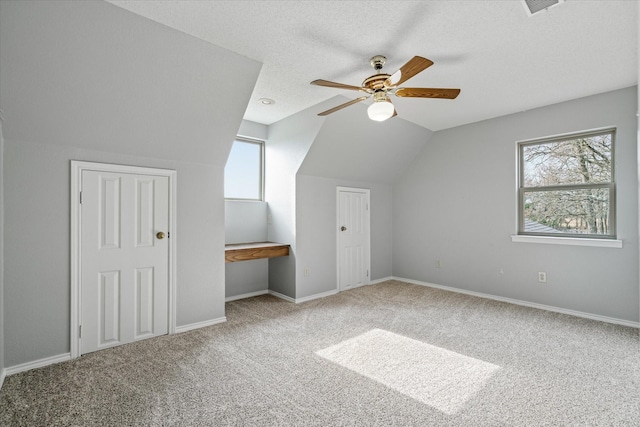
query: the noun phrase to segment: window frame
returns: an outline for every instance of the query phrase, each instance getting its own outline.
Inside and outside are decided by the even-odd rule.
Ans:
[[[539,138],[517,141],[517,175],[518,179],[517,186],[517,236],[523,236],[565,239],[583,239],[616,240],[617,236],[615,159],[616,130],[614,126]],[[591,183],[580,183],[542,186],[524,187],[525,171],[524,148],[528,146],[537,145],[552,142],[560,142],[600,135],[611,134],[611,180],[607,182]],[[525,231],[524,197],[526,192],[537,191],[555,191],[589,189],[597,189],[604,188],[609,189],[609,234],[564,233],[566,232],[549,233]]]
[[[251,144],[255,144],[260,147],[259,178],[259,198],[246,198],[230,197],[226,197],[226,193],[224,199],[230,201],[264,201],[264,193],[265,187],[264,183],[265,179],[265,141],[259,139],[242,136],[236,136],[233,142],[231,150],[233,149],[233,145],[237,142],[247,143]],[[224,174],[226,183],[226,163]]]

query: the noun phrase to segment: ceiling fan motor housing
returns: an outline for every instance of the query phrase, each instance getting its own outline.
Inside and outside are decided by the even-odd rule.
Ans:
[[[370,89],[374,91],[381,90],[385,88],[384,82],[389,79],[390,75],[384,73],[380,73],[367,78],[363,81],[362,86],[363,88]]]

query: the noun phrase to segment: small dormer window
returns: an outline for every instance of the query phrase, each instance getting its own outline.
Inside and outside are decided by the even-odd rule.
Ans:
[[[263,200],[264,188],[264,141],[254,140],[243,138],[237,138],[234,142],[225,167],[224,193],[226,199],[247,200]]]

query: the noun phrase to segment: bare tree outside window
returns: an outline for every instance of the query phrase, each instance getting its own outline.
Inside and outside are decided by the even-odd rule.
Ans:
[[[608,129],[600,131],[518,143],[519,157],[519,234],[580,237],[615,238],[615,195],[613,150],[615,129]]]

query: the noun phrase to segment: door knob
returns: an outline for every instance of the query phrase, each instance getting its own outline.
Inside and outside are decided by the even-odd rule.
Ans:
[[[158,232],[156,235],[157,239],[161,240],[162,239],[165,237],[165,233],[163,232]]]
[[[346,231],[347,230],[346,226],[341,226],[340,230],[342,231]]]

